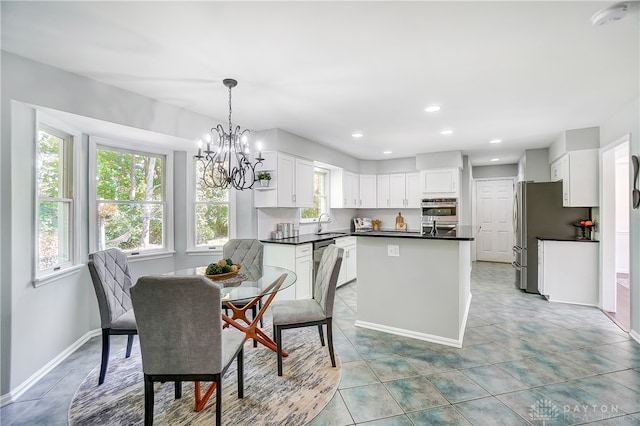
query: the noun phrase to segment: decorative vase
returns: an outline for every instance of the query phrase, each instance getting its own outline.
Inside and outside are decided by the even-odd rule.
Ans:
[[[373,230],[375,231],[379,231],[379,224],[373,224]]]
[[[261,188],[262,187],[268,187],[270,182],[270,180],[262,179],[260,180],[259,180]]]

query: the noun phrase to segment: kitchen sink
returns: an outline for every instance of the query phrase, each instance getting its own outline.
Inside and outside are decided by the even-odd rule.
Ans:
[[[339,232],[324,232],[326,233],[315,234],[320,237],[332,238],[348,236],[348,234],[347,233]]]

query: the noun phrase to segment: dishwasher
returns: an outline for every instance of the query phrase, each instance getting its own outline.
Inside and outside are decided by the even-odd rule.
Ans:
[[[335,244],[335,239],[329,239],[325,240],[313,242],[313,262],[312,285],[312,294],[316,293],[315,292],[315,286],[316,276],[322,256],[326,247],[332,244]]]

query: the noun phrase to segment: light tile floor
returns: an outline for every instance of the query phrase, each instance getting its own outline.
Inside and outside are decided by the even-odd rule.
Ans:
[[[550,303],[540,296],[523,293],[514,287],[514,273],[510,265],[480,262],[474,264],[472,275],[472,301],[463,348],[457,349],[355,327],[357,291],[356,282],[338,288],[335,309],[334,343],[343,365],[342,379],[334,399],[309,425],[437,425],[441,424],[480,425],[569,425],[589,423],[612,425],[640,425],[640,345],[632,340],[596,308]],[[0,425],[66,425],[68,407],[76,388],[87,374],[99,363],[100,341],[94,337],[14,403],[0,409]],[[112,352],[125,348],[126,338],[114,338]]]

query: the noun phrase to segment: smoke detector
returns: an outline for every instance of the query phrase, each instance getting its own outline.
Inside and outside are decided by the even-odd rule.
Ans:
[[[627,3],[617,3],[613,5],[598,11],[591,17],[591,21],[594,26],[600,26],[611,22],[620,20],[625,17],[628,10],[629,4]]]

